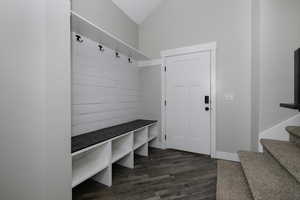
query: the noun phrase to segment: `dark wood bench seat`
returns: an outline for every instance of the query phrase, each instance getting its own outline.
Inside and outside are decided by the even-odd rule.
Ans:
[[[111,139],[122,135],[133,131],[144,127],[155,123],[158,121],[149,120],[145,120],[139,119],[133,121],[114,126],[87,133],[80,135],[72,137],[71,144],[71,153],[74,153],[81,150],[86,148],[106,141]]]

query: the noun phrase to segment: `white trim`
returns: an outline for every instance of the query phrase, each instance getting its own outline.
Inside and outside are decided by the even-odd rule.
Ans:
[[[214,158],[216,157],[216,56],[217,42],[213,42],[209,43],[181,48],[166,50],[161,52],[162,59],[161,74],[161,78],[162,82],[161,87],[162,96],[161,103],[161,114],[162,120],[161,124],[162,134],[162,142],[163,148],[166,148],[166,140],[164,139],[164,135],[166,134],[165,130],[166,116],[165,112],[166,112],[164,103],[166,94],[166,85],[165,80],[166,82],[164,67],[166,63],[166,58],[168,57],[188,54],[206,51],[210,51],[211,53],[211,109],[211,125],[210,123],[211,129],[211,157]]]
[[[165,50],[161,52],[161,54],[162,58],[172,56],[187,54],[211,50],[209,51],[216,50],[217,46],[217,43],[215,42],[211,42],[209,43],[208,43],[197,45],[185,47],[173,49]]]
[[[165,63],[165,58],[163,58],[162,61],[163,61],[161,67],[161,140],[162,148],[165,149],[166,149],[166,145],[165,134],[166,136],[165,127],[165,116],[166,108],[164,103],[166,98],[165,97],[165,73],[164,69]]]
[[[211,113],[211,136],[211,157],[214,158],[216,157],[216,99],[217,101],[216,92],[216,45],[215,43],[215,47],[211,49],[211,103],[211,109],[210,107]]]
[[[74,156],[76,156],[85,152],[87,152],[98,147],[103,145],[111,141],[112,140],[107,140],[109,141],[105,141],[91,146],[85,148],[81,150],[77,151],[73,153],[71,153],[72,158]]]
[[[155,59],[153,60],[145,61],[141,61],[137,62],[138,67],[147,67],[158,66],[162,65],[162,59]]]
[[[236,153],[223,152],[217,151],[216,153],[216,157],[214,158],[218,159],[232,161],[236,162],[240,162],[240,160],[238,154]]]

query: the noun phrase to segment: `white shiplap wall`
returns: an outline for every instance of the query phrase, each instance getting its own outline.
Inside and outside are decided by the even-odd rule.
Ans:
[[[111,126],[121,123],[137,119],[142,117],[140,114],[140,105],[139,70],[136,64],[132,64],[128,63],[128,57],[121,55],[121,58],[116,58],[113,50],[106,48],[104,52],[100,52],[98,48],[98,44],[95,42],[83,37],[84,42],[82,43],[77,42],[74,33],[72,35],[72,136],[83,134],[92,131]]]

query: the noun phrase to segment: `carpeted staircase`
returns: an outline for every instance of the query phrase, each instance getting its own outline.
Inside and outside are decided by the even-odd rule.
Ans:
[[[287,127],[286,129],[290,136],[290,142],[263,139],[260,141],[264,149],[264,153],[247,152],[243,151],[239,152],[240,163],[220,160],[218,164],[217,196],[217,200],[300,200],[300,127]]]

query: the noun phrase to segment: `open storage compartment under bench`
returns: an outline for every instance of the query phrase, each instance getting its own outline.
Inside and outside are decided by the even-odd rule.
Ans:
[[[128,154],[132,152],[133,141],[132,138],[132,133],[130,133],[112,140],[112,163],[114,163],[124,157]]]
[[[100,172],[106,168],[109,167],[110,161],[110,144],[111,143],[107,142],[98,145],[95,147],[86,151],[79,152],[72,155],[72,174],[73,178],[72,183],[72,187],[76,186],[83,181],[90,177],[95,175],[99,172]]]
[[[132,168],[134,167],[134,153],[144,156],[148,156],[148,146],[152,146],[149,142],[153,143],[154,141],[158,142],[158,128],[157,121],[143,120],[136,120],[134,121],[107,128],[77,136],[72,138],[72,165],[73,169],[72,176],[72,187],[74,187],[91,177],[98,182],[108,186],[112,186],[112,164],[116,163],[125,167]]]
[[[148,127],[144,127],[139,129],[135,131],[134,132],[134,150],[138,149],[140,147],[148,142]]]

